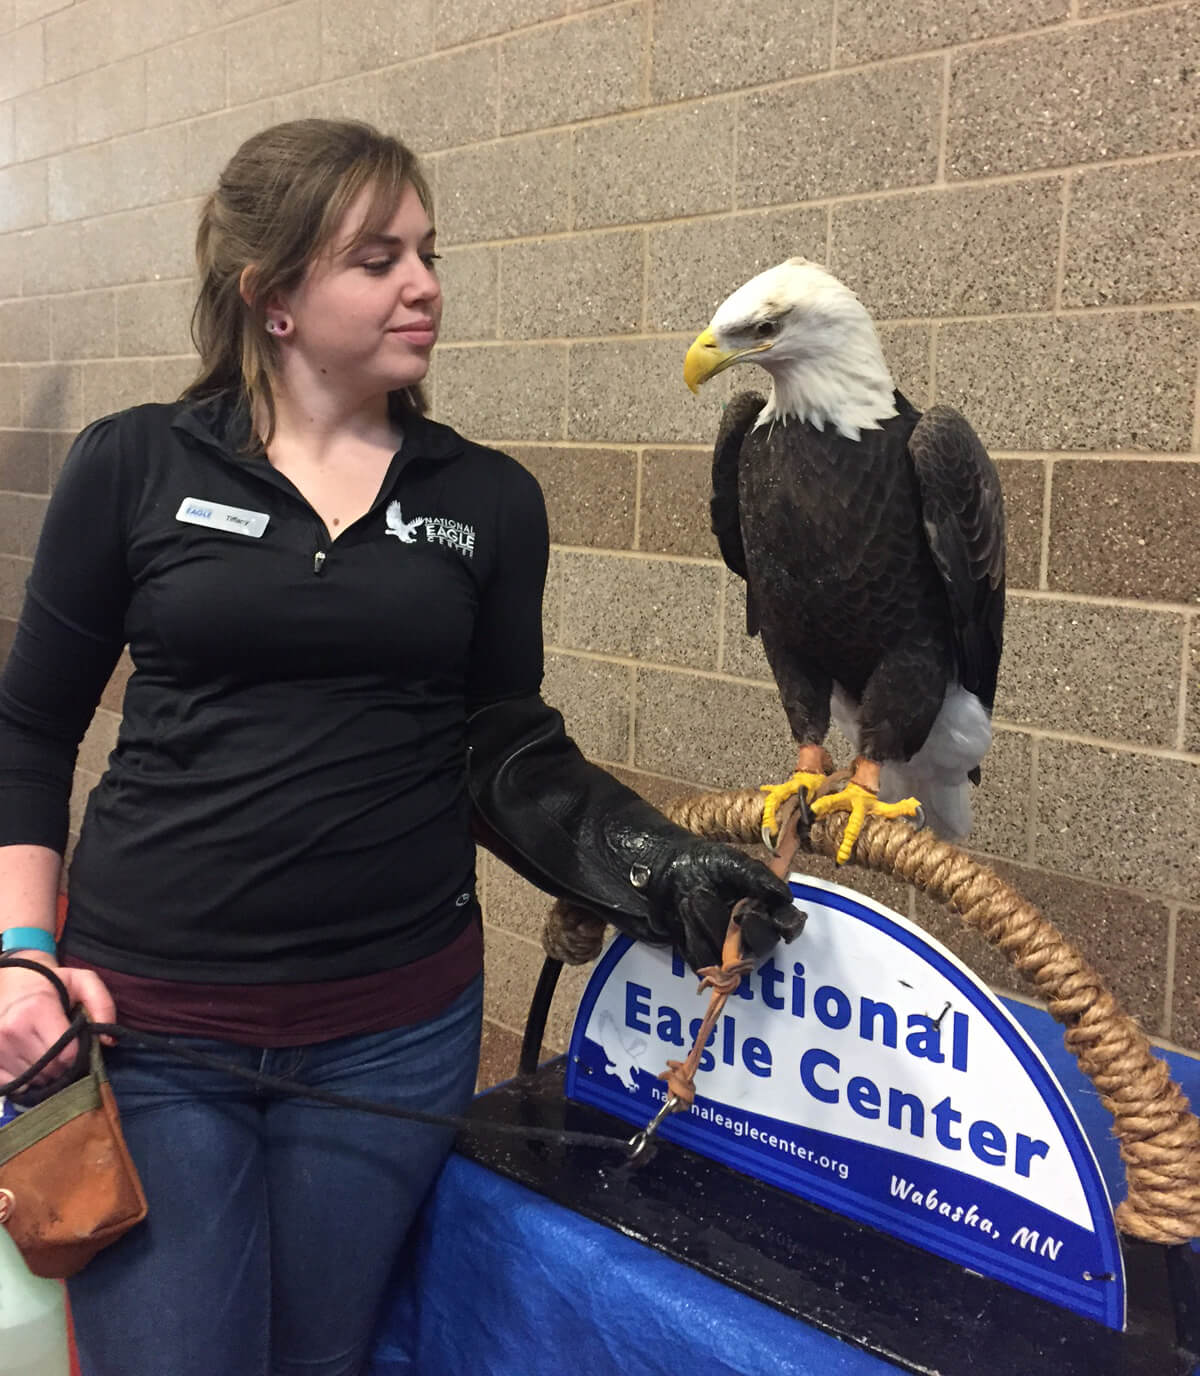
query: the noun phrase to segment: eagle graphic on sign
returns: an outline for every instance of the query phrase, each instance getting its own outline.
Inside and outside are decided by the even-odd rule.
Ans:
[[[648,1044],[645,1038],[626,1037],[609,1011],[605,1010],[601,1014],[598,1025],[600,1044],[606,1059],[605,1071],[618,1078],[626,1089],[636,1092],[637,1082],[633,1071],[644,1068],[636,1063],[645,1052]]]

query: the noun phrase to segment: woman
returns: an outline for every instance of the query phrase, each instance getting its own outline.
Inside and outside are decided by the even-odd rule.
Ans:
[[[581,757],[541,698],[541,596],[549,543],[541,491],[519,464],[423,417],[420,390],[442,314],[429,192],[409,150],[364,125],[310,120],[269,128],[242,145],[203,208],[197,242],[201,287],[194,323],[202,369],[180,404],[139,406],[89,425],[76,442],[50,504],[17,637],[0,686],[0,899],[6,946],[55,966],[94,1019],[167,1034],[250,1067],[401,1106],[459,1113],[474,1088],[481,1014],[481,928],[474,890],[473,824],[542,886],[590,905],[639,937],[676,944],[695,966],[715,961],[730,903],[754,895],[766,906],[753,939],[762,950],[796,928],[787,887],[734,850],[694,840]],[[334,1376],[362,1371],[375,1312],[410,1222],[451,1144],[447,1132],[265,1095],[170,1057],[116,1046],[107,1056],[126,1136],[151,1204],[148,1220],[95,1258],[69,1286],[85,1376],[256,1376],[263,1372]],[[71,914],[61,950],[51,939],[75,750],[124,643],[134,660],[117,748],[89,803],[71,873]],[[14,1076],[64,1029],[54,990],[34,972],[0,968],[0,1081]]]

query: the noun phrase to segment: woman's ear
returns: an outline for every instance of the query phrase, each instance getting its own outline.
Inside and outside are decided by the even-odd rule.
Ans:
[[[254,290],[256,271],[254,264],[248,264],[242,271],[239,278],[239,293],[247,306],[252,307],[254,303]]]

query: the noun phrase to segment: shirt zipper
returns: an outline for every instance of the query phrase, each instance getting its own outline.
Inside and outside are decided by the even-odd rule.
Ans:
[[[317,542],[317,547],[313,556],[312,570],[314,575],[320,576],[328,557],[329,549],[328,533],[323,524],[315,518],[313,524]]]

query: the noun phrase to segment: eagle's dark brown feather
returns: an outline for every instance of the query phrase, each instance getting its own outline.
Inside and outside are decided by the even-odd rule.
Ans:
[[[832,685],[839,683],[860,707],[863,753],[876,760],[907,760],[923,746],[951,683],[957,680],[991,709],[999,659],[1003,610],[1003,507],[993,466],[965,419],[942,407],[923,417],[897,392],[896,415],[854,440],[796,419],[752,428],[762,399],[743,393],[730,404],[714,456],[714,526],[728,565],[746,578],[762,639],[797,743],[820,743],[829,727]],[[736,455],[736,506],[733,501],[734,445],[741,436]]]

